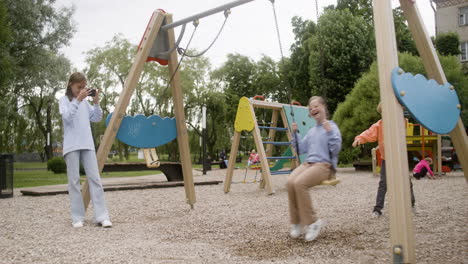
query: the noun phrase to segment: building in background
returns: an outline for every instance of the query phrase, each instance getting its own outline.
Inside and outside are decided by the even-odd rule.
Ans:
[[[468,0],[432,0],[436,5],[437,9],[435,18],[436,30],[436,35],[441,33],[456,32],[460,37],[460,61],[468,65]]]

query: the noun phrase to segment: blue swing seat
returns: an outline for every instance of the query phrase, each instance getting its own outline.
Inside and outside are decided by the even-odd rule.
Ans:
[[[154,148],[168,143],[177,137],[176,120],[168,117],[162,118],[158,115],[154,115],[147,117],[140,114],[133,116],[125,116],[122,120],[117,136],[119,140],[128,145],[139,148]],[[106,119],[106,127],[110,121],[112,114],[109,114]]]

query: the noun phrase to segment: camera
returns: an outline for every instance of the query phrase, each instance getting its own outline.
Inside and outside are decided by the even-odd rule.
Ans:
[[[96,97],[96,89],[90,89],[88,92],[88,96],[94,97],[95,95]]]

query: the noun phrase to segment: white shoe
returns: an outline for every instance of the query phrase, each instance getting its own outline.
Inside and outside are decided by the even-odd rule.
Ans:
[[[112,222],[109,220],[105,220],[99,223],[102,227],[107,228],[113,227],[112,226]]]
[[[325,223],[320,219],[317,220],[317,221],[310,225],[306,228],[305,240],[308,241],[313,241],[319,235],[320,231],[320,230]]]
[[[299,224],[292,224],[291,227],[290,233],[290,237],[294,239],[298,238],[303,232],[303,226]]]
[[[378,218],[382,216],[382,212],[377,210],[375,210],[373,211],[371,216],[373,217],[371,218]]]
[[[80,221],[72,223],[72,227],[75,228],[80,228],[84,226],[84,225],[82,221]]]

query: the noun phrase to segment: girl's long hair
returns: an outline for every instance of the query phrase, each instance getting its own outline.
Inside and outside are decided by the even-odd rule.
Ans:
[[[70,101],[72,101],[73,97],[74,97],[71,89],[71,85],[75,83],[79,83],[83,81],[86,81],[86,79],[85,75],[80,72],[75,72],[71,74],[68,82],[66,91],[65,95],[67,96]]]

